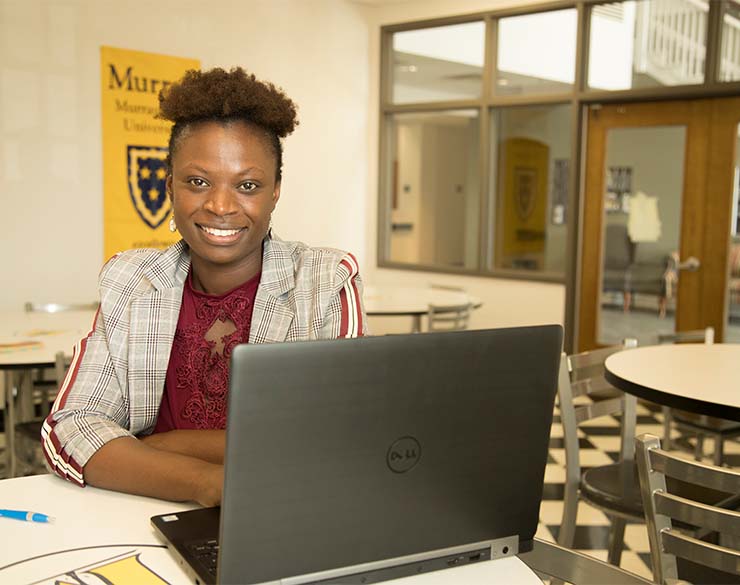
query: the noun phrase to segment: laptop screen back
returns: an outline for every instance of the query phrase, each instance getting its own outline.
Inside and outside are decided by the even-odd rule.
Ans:
[[[563,330],[558,326],[534,327],[277,344],[238,346],[233,353],[230,385],[225,484],[221,520],[220,582],[259,583],[516,535],[522,552],[530,545],[537,526]]]

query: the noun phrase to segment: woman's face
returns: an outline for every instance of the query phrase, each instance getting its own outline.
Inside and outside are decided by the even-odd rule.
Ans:
[[[172,174],[167,180],[177,226],[183,238],[190,247],[194,263],[202,262],[237,269],[241,266],[248,268],[261,265],[262,242],[269,227],[270,218],[280,195],[280,184],[275,182],[276,160],[266,136],[258,130],[242,122],[226,123],[204,122],[184,131],[172,159]]]

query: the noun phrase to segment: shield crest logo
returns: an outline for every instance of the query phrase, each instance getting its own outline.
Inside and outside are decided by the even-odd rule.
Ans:
[[[127,162],[129,191],[134,207],[141,218],[150,228],[155,229],[163,223],[171,211],[171,204],[165,190],[167,147],[133,146],[129,145],[127,149]]]
[[[517,214],[522,221],[526,221],[531,215],[534,210],[536,201],[537,173],[536,168],[516,166],[514,170],[514,195]]]

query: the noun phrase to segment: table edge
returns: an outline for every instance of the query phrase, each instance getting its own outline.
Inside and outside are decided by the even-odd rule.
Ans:
[[[740,422],[740,408],[729,405],[722,405],[715,403],[665,392],[639,384],[623,378],[613,373],[605,366],[605,377],[608,382],[617,388],[627,393],[661,405],[721,419],[727,419]]]

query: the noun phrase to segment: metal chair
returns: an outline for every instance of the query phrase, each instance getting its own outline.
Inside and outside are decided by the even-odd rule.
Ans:
[[[713,461],[715,465],[722,466],[724,459],[724,440],[740,436],[740,423],[736,422],[674,409],[664,406],[661,409],[664,419],[663,445],[666,450],[672,449],[672,441],[670,435],[672,426],[675,426],[680,431],[696,435],[696,442],[694,454],[696,460],[700,461],[704,455],[703,443],[706,435],[714,440],[714,447]],[[704,329],[687,331],[658,335],[658,343],[686,343],[695,342],[709,344],[714,344],[714,327],[708,327]]]
[[[11,469],[15,476],[32,475],[46,472],[41,443],[41,429],[46,415],[42,413],[41,417],[28,421],[16,423],[14,436]],[[58,352],[55,356],[55,388],[58,389],[61,385],[71,364],[71,357],[66,355],[62,352]]]
[[[612,585],[618,583],[622,585],[645,585],[653,582],[618,567],[581,553],[552,543],[535,538],[532,551],[524,553],[518,555],[521,560],[541,576],[552,577],[556,580],[561,580],[574,585]]]
[[[678,578],[679,569],[677,557],[721,573],[727,577],[731,575],[740,576],[740,513],[728,507],[736,506],[740,493],[740,472],[685,460],[660,448],[660,439],[648,434],[638,437],[636,454],[641,490],[646,515],[655,583],[666,584]],[[717,505],[709,505],[685,496],[675,495],[667,478],[675,478],[694,485],[733,495]],[[675,529],[673,520],[707,531],[702,535],[688,535]],[[729,582],[723,578],[720,582]],[[709,540],[717,540],[716,544]]]
[[[467,329],[468,325],[471,308],[471,302],[460,305],[449,305],[445,306],[439,305],[430,305],[428,313],[428,331],[457,331]]]
[[[604,377],[604,362],[607,357],[619,351],[637,346],[637,339],[625,339],[623,344],[568,356],[562,353],[558,385],[558,394],[566,457],[566,476],[563,515],[558,537],[558,544],[570,549],[574,542],[578,503],[581,499],[601,510],[607,515],[612,523],[608,555],[608,562],[614,565],[620,564],[626,520],[642,522],[643,516],[634,460],[634,442],[636,419],[636,397],[621,393],[609,384]],[[606,415],[621,415],[621,440],[620,459],[618,463],[590,468],[582,473],[579,456],[580,452],[577,428],[580,423]],[[612,397],[593,401],[593,396],[607,394]]]

